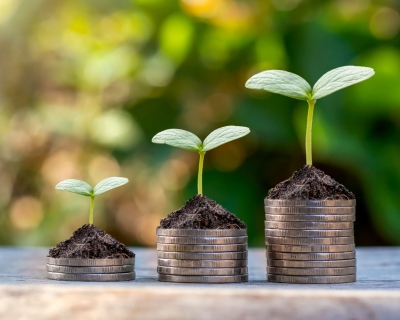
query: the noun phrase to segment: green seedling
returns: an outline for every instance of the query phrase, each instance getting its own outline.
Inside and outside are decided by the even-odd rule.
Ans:
[[[93,225],[93,215],[94,203],[95,197],[105,192],[123,185],[130,181],[126,178],[118,177],[111,177],[105,179],[101,181],[93,188],[87,183],[83,181],[75,179],[68,179],[61,182],[57,184],[56,189],[59,190],[63,190],[89,197],[91,198],[90,207],[89,224]]]
[[[300,100],[306,100],[308,103],[308,111],[306,135],[306,161],[307,165],[312,165],[312,125],[314,106],[317,100],[339,90],[370,78],[374,75],[374,70],[368,67],[350,66],[344,66],[332,70],[324,74],[315,84],[312,89],[308,82],[298,75],[288,72],[280,70],[270,70],[259,73],[251,77],[246,83],[246,87],[252,89],[263,89],[270,92],[279,94]]]
[[[250,132],[249,128],[238,126],[225,126],[210,133],[203,142],[198,137],[192,133],[181,129],[171,129],[165,130],[155,135],[152,140],[153,143],[164,144],[188,150],[194,152],[198,152],[200,156],[198,174],[198,194],[202,195],[202,177],[204,158],[206,152],[226,143],[244,136]]]

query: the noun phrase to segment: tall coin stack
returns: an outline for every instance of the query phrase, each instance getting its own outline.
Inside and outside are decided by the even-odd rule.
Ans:
[[[225,283],[244,282],[248,281],[247,256],[247,246],[248,240],[247,233],[247,229],[220,229],[216,230],[180,229],[165,229],[157,228],[157,244],[158,264],[157,271],[159,275],[158,280],[166,282],[197,283]]]
[[[344,283],[356,281],[356,260],[353,223],[355,219],[355,200],[275,200],[265,199],[265,230],[267,254],[267,275],[268,281],[277,282],[309,284],[328,283]]]
[[[59,258],[55,258],[47,257],[47,278],[52,280],[71,281],[86,281],[97,282],[120,281],[127,281],[135,279],[135,275],[134,266],[135,258],[119,259],[81,259]]]

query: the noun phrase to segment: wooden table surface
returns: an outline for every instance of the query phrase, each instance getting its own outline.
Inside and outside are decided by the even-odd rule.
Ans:
[[[326,285],[303,285],[270,283],[266,281],[265,272],[266,265],[264,249],[249,249],[249,282],[237,284],[179,284],[158,282],[156,270],[156,249],[131,248],[136,254],[136,280],[128,282],[100,283],[82,282],[63,282],[47,280],[45,270],[47,250],[36,248],[13,248],[1,247],[0,252],[0,319],[175,319],[350,319],[400,319],[400,247],[357,248],[357,283]]]

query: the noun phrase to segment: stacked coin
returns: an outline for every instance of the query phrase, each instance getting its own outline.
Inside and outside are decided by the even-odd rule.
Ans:
[[[47,278],[52,280],[73,281],[89,281],[96,282],[119,281],[127,281],[135,279],[135,275],[134,266],[135,258],[119,259],[81,259],[59,258],[53,258],[47,257]]]
[[[244,282],[248,281],[247,258],[247,245],[248,241],[246,229],[227,229],[209,230],[187,229],[165,229],[157,228],[157,244],[158,264],[157,271],[159,275],[159,281],[172,282],[197,283],[223,283]]]
[[[267,254],[267,275],[268,281],[275,282],[298,283],[343,283],[356,281],[356,260],[353,225],[355,218],[355,200],[273,200],[265,199],[265,235]]]

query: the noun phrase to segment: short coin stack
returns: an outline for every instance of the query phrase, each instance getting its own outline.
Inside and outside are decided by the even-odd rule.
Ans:
[[[55,258],[47,257],[47,278],[52,280],[71,281],[86,281],[97,282],[120,281],[127,281],[135,279],[135,275],[134,266],[135,258],[117,259],[81,259],[59,258]]]
[[[344,283],[356,281],[356,260],[353,225],[355,218],[355,200],[275,200],[265,199],[265,230],[267,254],[267,275],[268,281],[277,282],[313,284],[322,283]]]
[[[159,275],[159,281],[172,282],[195,283],[223,283],[244,282],[248,281],[247,256],[247,229],[220,229],[216,230],[180,229],[165,229],[157,228],[157,244],[158,264],[157,271]]]

